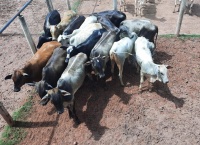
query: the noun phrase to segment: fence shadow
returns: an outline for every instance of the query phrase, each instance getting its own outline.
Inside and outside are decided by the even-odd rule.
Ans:
[[[60,115],[57,114],[55,121],[49,121],[39,122],[35,122],[19,121],[15,121],[15,125],[13,127],[29,128],[33,128],[48,127],[53,127],[51,131],[47,145],[51,145],[52,140],[54,136],[56,127],[58,124],[58,122]]]
[[[59,116],[58,114],[55,121],[48,121],[38,122],[34,122],[20,121],[15,121],[15,123],[13,127],[29,128],[33,128],[46,127],[53,127],[57,125],[58,123]]]

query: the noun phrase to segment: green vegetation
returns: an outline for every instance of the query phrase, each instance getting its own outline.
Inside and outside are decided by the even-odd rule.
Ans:
[[[200,35],[193,34],[189,35],[190,34],[187,35],[183,34],[179,36],[181,39],[194,38],[200,38]]]
[[[159,35],[160,37],[169,38],[177,37],[173,34],[165,34],[163,35]]]
[[[26,136],[26,132],[24,131],[25,130],[19,127],[15,127],[5,126],[4,131],[2,134],[2,136],[0,140],[0,145],[14,145],[18,143]],[[20,109],[13,113],[12,117],[14,121],[18,121],[23,120],[27,117],[31,109],[33,104],[32,97],[29,97],[28,101],[23,105]]]
[[[77,12],[79,7],[81,3],[81,0],[76,0],[73,4],[71,9],[75,11],[76,12]]]
[[[182,39],[195,38],[200,38],[200,33],[199,35],[195,34],[190,34],[192,35],[188,34],[187,35],[185,34],[181,34],[178,38]],[[159,35],[159,36],[167,38],[172,38],[177,36],[174,34],[166,34],[164,35]]]

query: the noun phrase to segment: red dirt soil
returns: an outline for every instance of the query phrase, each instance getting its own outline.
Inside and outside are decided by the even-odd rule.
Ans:
[[[145,84],[143,94],[138,94],[139,75],[135,73],[135,69],[126,63],[123,77],[126,87],[121,87],[117,75],[118,69],[115,74],[116,78],[112,80],[108,72],[107,77],[108,90],[106,92],[99,84],[95,85],[91,81],[86,80],[80,90],[75,94],[77,114],[81,121],[80,126],[75,126],[72,119],[69,119],[67,110],[61,116],[56,113],[54,108],[50,103],[45,107],[38,105],[39,98],[36,94],[34,101],[35,103],[30,117],[24,122],[19,122],[19,127],[25,127],[28,132],[26,139],[21,142],[20,145],[30,144],[34,145],[43,144],[67,145],[77,143],[82,145],[89,144],[127,144],[187,144],[199,144],[200,138],[200,113],[199,109],[200,93],[199,89],[200,79],[200,67],[199,63],[200,57],[200,39],[195,39],[183,40],[175,38],[168,39],[159,37],[157,46],[155,62],[167,64],[174,67],[168,71],[170,81],[168,85],[171,93],[166,92],[162,84],[158,82],[154,84],[152,93],[146,90],[147,83]]]

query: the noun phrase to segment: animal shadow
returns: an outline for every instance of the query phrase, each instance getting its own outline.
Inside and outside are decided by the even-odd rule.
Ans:
[[[200,4],[193,4],[192,11],[191,15],[196,15],[194,16],[200,17]]]
[[[167,99],[169,101],[173,102],[175,104],[176,108],[180,108],[183,107],[183,106],[185,102],[185,100],[184,102],[185,98],[179,98],[173,95],[170,90],[168,86],[169,85],[164,85],[160,83],[162,82],[156,82],[156,83],[153,88],[153,91],[154,89],[157,93],[158,95],[162,97]],[[155,86],[156,88],[160,88],[155,90],[155,88]]]
[[[162,63],[160,62],[167,61],[171,60],[174,55],[170,55],[165,52],[161,51],[160,51],[156,52],[156,53],[154,57],[154,62],[160,64]]]
[[[77,91],[76,96],[77,110],[77,114],[81,122],[84,123],[91,132],[92,133],[91,137],[93,137],[95,141],[96,140],[100,140],[100,139],[107,129],[109,129],[108,127],[104,126],[103,127],[100,123],[104,115],[104,111],[108,104],[111,98],[115,95],[120,97],[120,103],[128,104],[128,103],[131,98],[131,94],[126,94],[123,87],[120,87],[118,80],[106,80],[106,86],[107,84],[109,90],[105,91],[99,83],[99,85],[95,83],[95,92],[92,88],[94,87],[94,82],[88,79],[89,80],[85,80],[83,86]],[[109,76],[111,75],[108,72]]]

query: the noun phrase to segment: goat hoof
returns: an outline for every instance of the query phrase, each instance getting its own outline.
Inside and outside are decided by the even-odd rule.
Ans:
[[[74,119],[74,121],[75,125],[79,125],[81,123],[79,119]]]

